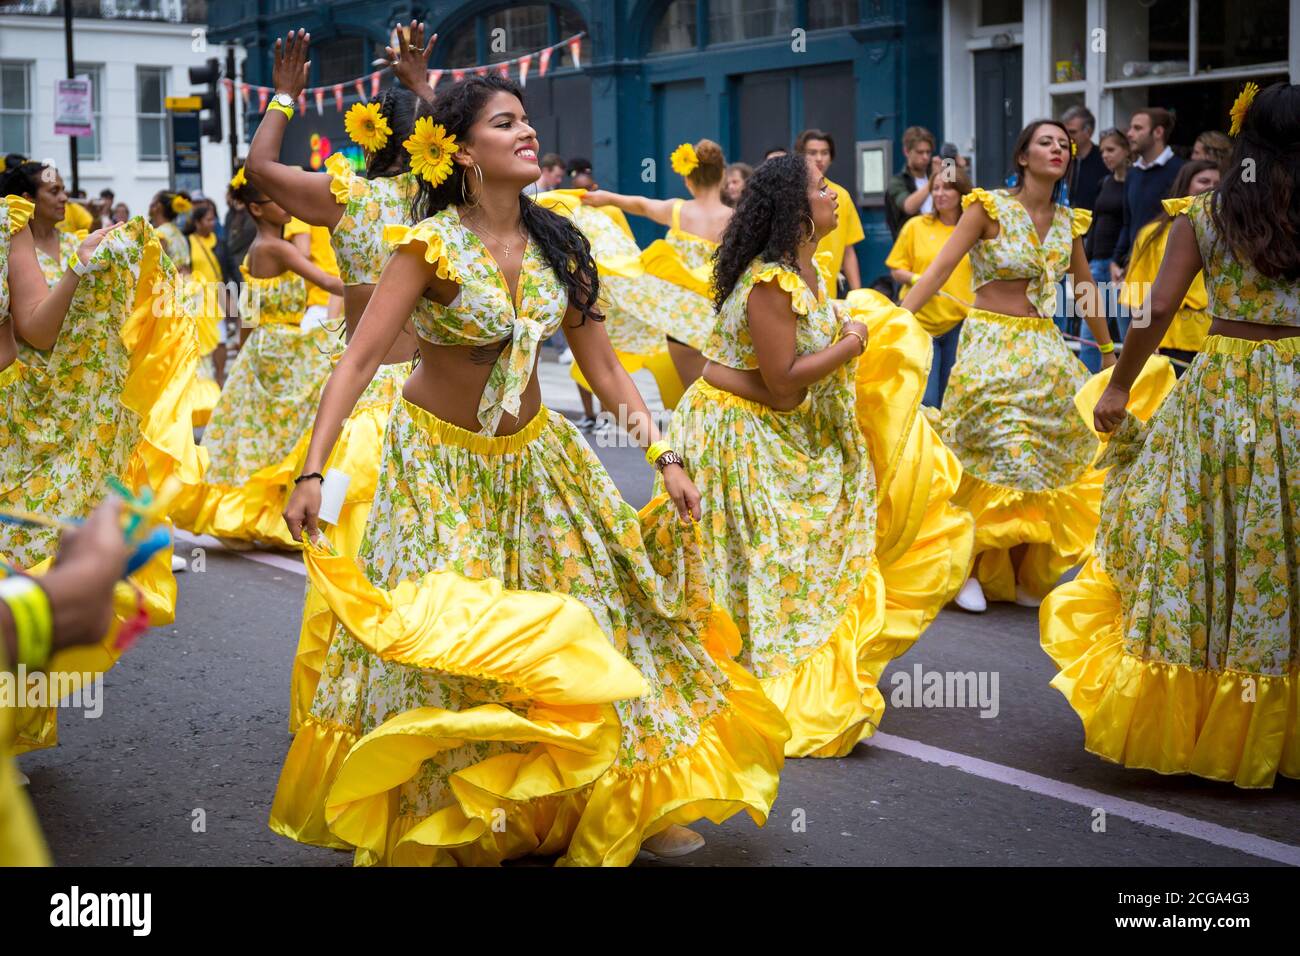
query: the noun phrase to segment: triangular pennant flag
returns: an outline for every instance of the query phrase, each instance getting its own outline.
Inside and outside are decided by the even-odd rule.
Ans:
[[[265,112],[270,93],[270,89],[263,87],[258,87],[258,108],[259,112]],[[241,92],[246,106],[248,101],[249,85],[243,83]]]
[[[365,92],[363,84],[363,78],[359,78],[354,81],[355,88],[359,98],[363,101],[368,99]]]
[[[313,91],[314,93],[315,104],[318,115],[322,115],[323,113],[324,88],[317,88]]]
[[[370,94],[370,98],[374,99],[378,97],[381,78],[381,71],[376,71],[371,74]]]
[[[532,58],[532,54],[525,54],[520,59],[519,75],[521,87],[525,87],[528,72]]]
[[[427,79],[429,85],[432,90],[436,90],[436,88],[444,71],[440,69],[428,71]]]
[[[572,38],[569,42],[569,48],[575,69],[580,67],[581,34]]]
[[[452,74],[453,82],[458,83],[462,81],[466,72],[461,69],[453,69]]]
[[[489,70],[487,66],[480,66],[475,69],[475,73],[479,76],[485,76],[488,74]]]
[[[511,61],[503,61],[498,64],[498,73],[504,78],[509,78],[510,67]]]
[[[305,115],[307,107],[307,101],[306,92],[304,89],[298,96],[297,100],[299,112]]]
[[[337,111],[341,112],[343,108],[343,88],[342,84],[336,84],[333,88],[334,99]]]
[[[542,50],[540,54],[539,70],[538,73],[541,78],[546,75],[553,50],[553,48],[549,47]]]

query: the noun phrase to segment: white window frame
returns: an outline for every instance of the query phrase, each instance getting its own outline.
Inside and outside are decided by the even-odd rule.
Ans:
[[[93,139],[96,149],[92,154],[87,148],[87,137],[82,137],[77,140],[79,161],[102,162],[104,157],[104,140],[103,110],[104,96],[103,86],[107,72],[106,63],[86,63],[75,64],[74,71],[78,77],[84,76],[90,79],[92,91],[92,110],[94,134]]]
[[[33,108],[33,65],[31,61],[7,59],[0,61],[0,67],[18,67],[23,71],[26,96],[26,106],[22,109],[6,108],[0,105],[0,115],[17,115],[25,117],[24,142],[21,149],[17,148],[18,144],[3,143],[3,152],[17,152],[30,156],[33,148],[32,126]]]
[[[167,162],[169,158],[167,154],[169,146],[168,116],[165,106],[165,100],[169,94],[171,67],[146,65],[136,65],[135,72],[136,132],[137,137],[136,150],[137,161],[142,163]],[[142,76],[146,71],[152,71],[157,73],[161,79],[160,93],[162,102],[158,103],[161,109],[159,113],[141,112]],[[156,156],[151,155],[147,156],[143,154],[143,139],[140,135],[140,120],[158,120],[162,128],[162,155]]]

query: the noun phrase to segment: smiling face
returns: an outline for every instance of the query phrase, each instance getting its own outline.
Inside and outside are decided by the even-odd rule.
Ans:
[[[491,96],[467,131],[462,148],[456,153],[456,160],[472,177],[469,189],[476,189],[478,176],[471,171],[476,162],[482,171],[484,182],[508,184],[515,192],[537,181],[539,175],[538,158],[538,141],[535,130],[529,125],[522,103],[515,95],[501,91]]]
[[[838,200],[836,192],[831,189],[817,163],[812,157],[807,157],[808,167],[808,176],[807,197],[814,226],[813,242],[817,241],[834,230],[838,222],[837,206]]]
[[[1050,123],[1042,123],[1032,133],[1026,146],[1017,158],[1017,164],[1027,175],[1055,180],[1061,179],[1064,174],[1071,155],[1070,149],[1071,139],[1064,129]]]

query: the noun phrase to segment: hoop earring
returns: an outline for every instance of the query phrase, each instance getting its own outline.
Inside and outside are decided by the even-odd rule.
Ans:
[[[468,208],[474,208],[479,204],[479,200],[477,196],[470,203],[466,189],[466,182],[469,174],[466,171],[462,176],[461,190],[462,196],[462,204]],[[484,180],[481,168],[476,162],[473,167],[478,176],[479,184],[479,195],[482,192]]]
[[[806,213],[803,218],[808,222],[809,228],[807,237],[802,240],[805,242],[811,242],[815,236],[815,223],[811,216]]]

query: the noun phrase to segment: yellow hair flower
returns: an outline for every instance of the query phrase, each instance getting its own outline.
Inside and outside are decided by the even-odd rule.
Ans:
[[[176,194],[172,199],[170,205],[172,212],[179,215],[192,211],[192,203],[182,195]]]
[[[413,133],[403,144],[410,155],[412,172],[422,177],[435,186],[440,185],[452,173],[453,157],[458,148],[454,135],[447,134],[442,124],[435,124],[430,117],[421,117],[416,121]]]
[[[371,153],[383,149],[392,131],[377,102],[357,103],[351,107],[345,117],[345,128],[352,141]]]
[[[1077,143],[1071,138],[1070,148],[1072,157],[1077,157]]]
[[[1231,120],[1230,135],[1235,137],[1239,134],[1246,115],[1256,95],[1259,91],[1259,86],[1253,82],[1247,82],[1232,105],[1229,113]]]
[[[244,167],[241,166],[230,181],[230,188],[238,190],[247,184]]]
[[[684,143],[675,149],[671,156],[671,164],[673,171],[682,176],[687,176],[699,166],[699,160],[692,144]]]

